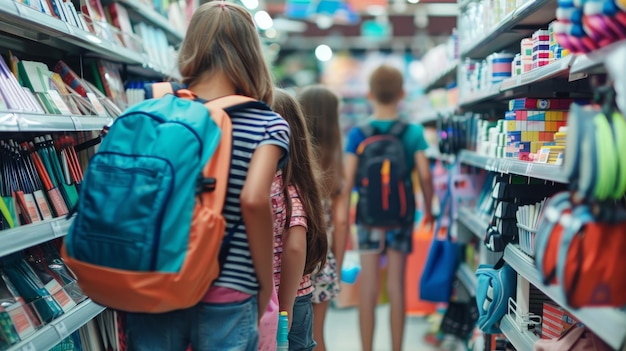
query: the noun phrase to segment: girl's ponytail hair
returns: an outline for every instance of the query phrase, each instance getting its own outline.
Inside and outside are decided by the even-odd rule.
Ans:
[[[328,241],[326,231],[323,206],[319,178],[320,173],[318,164],[312,150],[311,140],[301,108],[297,100],[287,92],[281,89],[276,89],[274,93],[274,102],[272,106],[273,110],[281,115],[289,123],[291,132],[290,136],[288,161],[282,169],[283,173],[284,187],[283,191],[287,206],[287,230],[291,216],[291,204],[288,193],[288,186],[294,186],[298,194],[307,216],[307,253],[304,273],[309,274],[325,264],[328,250]]]

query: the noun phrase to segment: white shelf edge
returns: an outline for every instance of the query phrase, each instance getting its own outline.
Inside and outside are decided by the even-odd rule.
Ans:
[[[588,73],[597,69],[600,69],[601,72],[605,72],[604,65],[605,58],[612,52],[626,45],[626,39],[624,39],[601,48],[592,52],[582,55],[577,55],[572,65],[570,72],[571,74]]]
[[[458,69],[460,63],[460,59],[455,59],[448,64],[444,69],[436,73],[434,77],[428,82],[424,85],[424,90],[427,91],[434,89],[441,86],[442,80],[451,75]],[[456,81],[456,76],[454,76],[454,77]]]
[[[43,327],[27,338],[10,347],[7,351],[30,351],[35,350],[39,351],[48,350],[56,345],[91,320],[104,311],[105,307],[99,305],[90,300],[86,300]]]
[[[500,321],[500,328],[503,333],[516,349],[521,351],[524,350],[533,350],[535,342],[540,339],[530,331],[520,331],[512,319],[507,313]]]
[[[490,171],[502,173],[520,175],[545,180],[561,183],[568,183],[567,178],[561,166],[555,165],[523,161],[507,158],[497,158],[480,155],[474,151],[462,150],[459,154],[459,158],[460,162]]]
[[[114,120],[110,117],[95,116],[42,114],[14,111],[0,111],[3,123],[0,127],[0,131],[43,131],[81,131],[100,130],[106,125],[110,125]]]
[[[459,104],[461,107],[475,104],[485,100],[491,99],[497,97],[501,92],[501,88],[500,90],[501,83],[497,83],[488,90],[484,91],[481,91],[470,94],[468,98],[461,100]]]
[[[36,245],[49,241],[53,239],[67,235],[68,231],[73,219],[68,220],[63,216],[57,218],[7,229],[0,232],[0,237],[3,243],[0,247],[0,257],[8,255],[27,248]]]
[[[461,263],[457,271],[457,277],[469,292],[471,296],[476,296],[477,280],[475,274],[472,270],[467,263]]]
[[[456,111],[458,107],[456,106],[453,106],[449,107],[437,108],[420,116],[420,118],[417,118],[416,122],[421,123],[426,123],[434,121],[436,121],[439,115],[443,115],[443,116],[452,114]]]
[[[626,340],[626,312],[614,308],[604,307],[592,307],[576,309],[568,306],[560,289],[556,286],[547,286],[543,284],[539,273],[535,267],[534,260],[525,254],[518,248],[514,245],[510,244],[506,246],[504,253],[504,260],[521,276],[539,289],[556,303],[566,309],[577,319],[616,350],[621,348],[624,344]]]
[[[508,78],[501,82],[500,90],[504,91],[521,87],[538,82],[546,80],[569,71],[571,65],[574,58],[573,54],[563,57],[556,60],[547,65],[537,68],[514,77]]]
[[[136,12],[142,17],[153,25],[161,29],[171,36],[177,40],[175,41],[181,42],[184,37],[184,33],[181,32],[174,29],[166,17],[163,16],[155,10],[137,0],[116,0],[116,2],[131,8]]]
[[[458,222],[459,221],[467,227],[475,236],[481,240],[483,240],[484,235],[490,223],[486,220],[483,220],[479,214],[473,209],[464,206],[460,206],[458,210],[459,212],[457,218]]]

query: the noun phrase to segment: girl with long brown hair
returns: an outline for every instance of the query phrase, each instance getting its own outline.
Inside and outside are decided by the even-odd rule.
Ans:
[[[232,122],[232,154],[223,212],[230,241],[219,254],[224,260],[220,274],[198,304],[189,308],[161,314],[128,314],[127,325],[129,350],[162,351],[184,351],[190,346],[195,351],[222,350],[237,350],[256,351],[258,346],[258,315],[266,310],[273,288],[272,265],[272,211],[269,199],[271,186],[278,166],[286,158],[289,140],[289,125],[277,114],[269,110],[266,104],[272,104],[273,84],[262,53],[260,42],[252,16],[245,8],[225,1],[203,3],[194,13],[180,50],[178,64],[185,85],[200,99],[207,101],[234,94],[244,95],[259,101],[229,107],[225,109]]]
[[[291,131],[288,160],[277,173],[272,184],[271,198],[274,217],[274,279],[277,289],[279,310],[288,312],[290,329],[289,336],[289,350],[313,350],[316,344],[313,338],[313,315],[311,298],[313,289],[310,276],[326,261],[327,242],[321,193],[318,181],[318,167],[310,143],[310,139],[305,120],[297,100],[287,92],[281,89],[276,89],[272,109],[281,115],[289,123]]]
[[[303,88],[298,97],[304,113],[312,141],[316,147],[315,159],[319,160],[323,174],[322,188],[327,236],[329,244],[326,263],[312,278],[315,290],[313,294],[314,328],[314,337],[318,344],[317,350],[325,351],[324,330],[325,316],[331,300],[339,294],[340,270],[343,260],[346,244],[348,228],[347,198],[341,196],[344,179],[342,160],[343,156],[339,122],[339,97],[325,86],[317,85]]]

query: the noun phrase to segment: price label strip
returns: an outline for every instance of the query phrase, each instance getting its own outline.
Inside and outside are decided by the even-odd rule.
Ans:
[[[54,220],[50,222],[50,223],[54,239],[65,235],[65,232],[64,234],[60,223],[58,220]]]
[[[64,340],[66,338],[70,335],[70,333],[67,328],[64,322],[62,321],[53,324],[53,326],[59,336],[60,340]]]

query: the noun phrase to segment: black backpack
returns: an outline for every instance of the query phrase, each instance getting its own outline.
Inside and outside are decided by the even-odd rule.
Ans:
[[[409,126],[405,123],[398,120],[387,133],[381,133],[368,123],[358,127],[365,137],[357,149],[358,165],[356,181],[359,196],[357,205],[356,222],[360,225],[385,228],[400,227],[412,224],[414,220],[415,202],[413,188],[410,174],[411,170],[407,168],[404,145],[401,138]]]

